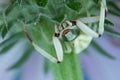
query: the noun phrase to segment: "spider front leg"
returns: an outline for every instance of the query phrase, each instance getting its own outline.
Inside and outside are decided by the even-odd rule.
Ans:
[[[93,37],[99,38],[97,37],[99,37],[103,34],[104,30],[104,23],[105,17],[107,13],[106,0],[100,0],[101,5],[100,10],[100,16],[98,17],[99,16],[94,17],[90,17],[78,19],[78,20],[72,22],[74,23],[85,33]],[[91,23],[96,22],[99,21],[98,33],[91,29],[85,24],[83,23]]]
[[[98,32],[101,36],[103,34],[104,30],[104,20],[107,13],[107,11],[106,0],[100,0],[101,7],[100,8],[100,14],[99,25]]]
[[[62,46],[59,39],[58,40],[59,34],[57,30],[57,26],[55,24],[55,32],[53,36],[53,42],[56,52],[57,57],[58,59],[58,63],[62,62],[63,60],[63,51]]]
[[[22,21],[23,25],[23,29],[25,34],[32,44],[35,49],[42,55],[46,58],[55,63],[59,62],[58,59],[57,59],[44,50],[40,47],[38,46],[40,45],[38,45],[34,42],[33,41],[29,34],[28,34],[25,23],[23,22]],[[56,39],[55,38],[55,40],[56,40]]]
[[[85,24],[82,22],[78,20],[74,22],[80,29],[82,31],[86,34],[96,38],[100,37],[101,35],[96,32],[90,28]]]

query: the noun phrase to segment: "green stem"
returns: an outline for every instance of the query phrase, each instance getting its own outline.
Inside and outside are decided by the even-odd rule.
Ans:
[[[72,54],[65,54],[64,57],[64,61],[62,63],[58,64],[52,63],[51,66],[52,67],[55,80],[83,80],[82,75],[82,73],[80,63],[79,56],[74,53],[70,53]]]

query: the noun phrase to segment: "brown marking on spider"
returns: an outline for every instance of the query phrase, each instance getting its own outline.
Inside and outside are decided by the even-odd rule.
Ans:
[[[65,29],[62,33],[62,35],[64,35],[68,33],[69,31],[70,33],[70,29]]]
[[[73,26],[76,25],[76,21],[71,21],[71,22]]]
[[[56,37],[59,37],[60,34],[58,33],[54,33],[55,38]]]

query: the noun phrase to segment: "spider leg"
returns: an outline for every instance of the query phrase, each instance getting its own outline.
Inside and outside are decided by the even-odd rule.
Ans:
[[[62,46],[58,38],[58,37],[53,36],[53,42],[56,52],[57,57],[58,59],[58,63],[63,61],[63,51]]]
[[[58,61],[58,60],[47,52],[41,48],[36,44],[33,42],[32,43],[32,44],[37,51],[42,55],[51,61],[57,63]]]
[[[56,54],[58,59],[58,63],[62,62],[63,60],[63,51],[62,46],[58,38],[59,36],[58,29],[57,31],[57,26],[55,26],[55,33],[53,37],[53,42],[56,52]]]
[[[84,23],[92,23],[100,21],[99,20],[99,16],[93,16],[95,17],[91,17],[79,18],[78,20]]]
[[[89,35],[96,38],[100,37],[102,35],[100,35],[90,28],[85,24],[78,20],[77,19],[76,24],[80,29],[81,30],[88,35]]]
[[[100,7],[100,16],[96,16],[96,17],[87,17],[87,18],[80,18],[80,19],[76,20],[76,23],[79,28],[85,33],[92,36],[92,37],[100,37],[103,33],[104,32],[104,19],[105,19],[106,13],[107,12],[107,7],[106,7],[106,0],[101,0],[101,7]],[[98,33],[97,33],[91,29],[86,25],[84,23],[93,23],[93,22],[96,22],[99,21]],[[83,22],[83,23],[82,23]]]
[[[106,0],[101,0],[100,15],[99,24],[98,32],[101,36],[103,34],[104,30],[104,20],[106,15],[107,9],[106,4]]]
[[[57,63],[58,61],[58,60],[47,52],[41,48],[36,44],[35,44],[30,36],[27,31],[25,23],[21,22],[23,23],[23,29],[25,34],[32,44],[35,49],[42,55],[51,61]]]

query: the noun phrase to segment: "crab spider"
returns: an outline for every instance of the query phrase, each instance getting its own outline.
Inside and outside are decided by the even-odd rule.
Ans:
[[[57,57],[58,58],[54,57],[34,43],[28,33],[27,34],[26,26],[23,24],[24,31],[26,35],[31,42],[35,49],[45,57],[53,62],[57,62],[59,63],[63,61],[63,52],[64,54],[63,49],[65,50],[65,54],[66,53],[70,53],[72,50],[72,48],[74,52],[78,54],[79,53],[85,49],[87,48],[87,47],[90,43],[92,39],[93,38],[97,38],[101,36],[103,34],[104,30],[104,21],[105,15],[107,11],[106,4],[106,0],[99,0],[101,1],[101,5],[100,16],[90,17],[82,18],[75,20],[71,21],[65,20],[58,26],[55,25],[55,32],[53,36],[53,43],[56,53]],[[93,23],[95,22],[99,22],[98,31],[99,32],[96,32],[86,25],[86,23]],[[62,48],[61,40],[64,44],[64,45]],[[64,48],[65,46],[67,48],[65,49]]]

